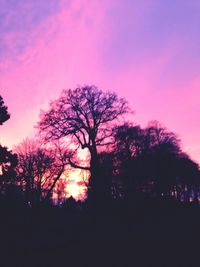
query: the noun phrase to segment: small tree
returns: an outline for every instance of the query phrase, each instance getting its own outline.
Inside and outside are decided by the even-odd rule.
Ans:
[[[18,161],[17,160],[17,155],[8,150],[7,147],[4,147],[0,146],[0,189],[1,193],[6,194],[6,192],[9,186],[15,184],[16,184],[16,174],[15,169],[17,165]]]
[[[4,102],[2,96],[0,96],[0,125],[1,125],[10,118],[10,114],[8,113],[7,108],[4,104]]]
[[[17,174],[20,179],[22,187],[25,193],[27,204],[28,202],[32,205],[37,204],[41,202],[49,200],[52,195],[54,189],[57,182],[61,176],[67,173],[66,167],[67,161],[66,151],[64,151],[59,145],[47,149],[47,148],[40,146],[38,142],[27,139],[15,148],[18,156],[18,161]]]
[[[12,153],[12,151],[9,151],[7,147],[4,147],[0,145],[0,189],[1,193],[6,194],[8,190],[9,187],[10,189],[12,185],[16,185],[16,177],[15,168],[17,165],[17,155]],[[4,103],[2,96],[0,96],[0,126],[10,118],[10,114],[8,113],[7,108]]]
[[[69,162],[72,167],[90,171],[89,193],[91,197],[97,200],[101,200],[103,196],[104,185],[103,187],[101,176],[99,156],[99,150],[102,150],[107,145],[111,143],[112,135],[112,129],[117,120],[118,120],[129,111],[127,101],[122,98],[120,98],[114,93],[108,92],[104,92],[96,87],[94,86],[86,86],[82,87],[79,87],[73,90],[64,90],[59,99],[51,103],[49,111],[41,113],[39,125],[40,132],[44,137],[46,141],[58,140],[67,137],[76,145],[74,152],[79,148],[86,149],[88,150],[90,158],[89,166],[81,166],[75,163],[72,158],[69,158]]]

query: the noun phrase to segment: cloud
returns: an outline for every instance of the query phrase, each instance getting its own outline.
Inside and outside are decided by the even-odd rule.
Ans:
[[[8,125],[4,131],[10,131],[10,137],[4,132],[2,141],[9,145],[19,141],[19,138],[25,137],[31,130],[36,121],[40,108],[46,107],[50,100],[58,96],[60,91],[67,86],[74,86],[78,83],[83,83],[95,81],[95,73],[97,68],[98,54],[98,48],[100,50],[104,13],[101,4],[95,3],[87,4],[82,1],[73,1],[70,6],[65,7],[67,1],[63,1],[59,12],[55,12],[38,23],[36,23],[28,35],[23,33],[24,40],[23,41],[24,47],[23,51],[19,53],[14,48],[14,58],[12,53],[6,56],[1,65],[4,69],[0,76],[1,82],[1,92],[7,102],[12,117]],[[17,41],[18,37],[21,33],[17,30],[14,30],[6,35],[8,47]],[[13,134],[12,128],[20,129]],[[51,34],[55,32],[55,36]]]
[[[200,40],[198,32],[199,28],[199,5],[194,1],[170,1],[170,5],[156,0],[125,0],[104,0],[100,1],[68,0],[49,1],[31,0],[1,1],[0,20],[4,23],[0,23],[1,42],[0,47],[0,74],[1,92],[3,96],[11,114],[11,118],[1,129],[1,142],[11,146],[27,136],[33,134],[33,126],[37,121],[40,108],[47,108],[49,101],[58,97],[62,89],[77,86],[77,84],[95,84],[103,89],[115,90],[119,95],[128,99],[131,106],[136,112],[132,119],[145,126],[149,120],[158,119],[171,130],[177,132],[183,140],[184,148],[200,160],[200,153],[197,148],[199,132],[199,128],[197,124],[199,111],[199,78],[200,62],[198,57]]]
[[[1,38],[0,49],[1,53],[0,56],[1,62],[9,58],[13,60],[17,60],[19,55],[24,53],[27,47],[31,45],[36,39],[44,33],[45,29],[43,23],[52,15],[59,11],[59,1],[50,0],[47,5],[45,1],[41,1],[37,0],[36,1],[30,0],[25,1],[21,0],[17,0],[13,1],[1,1],[0,6],[0,26]]]

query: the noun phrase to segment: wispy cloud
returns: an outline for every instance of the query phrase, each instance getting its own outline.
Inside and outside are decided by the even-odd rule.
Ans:
[[[133,118],[136,122],[145,125],[149,120],[157,119],[176,132],[181,136],[184,148],[200,161],[200,152],[197,148],[200,131],[197,121],[200,113],[199,106],[200,40],[199,32],[200,24],[199,16],[200,8],[198,1],[169,0],[165,2],[157,0],[104,0],[100,1],[70,0],[47,1],[33,0],[0,0],[0,75],[1,93],[5,99],[11,113],[11,119],[1,128],[1,142],[10,145],[15,144],[25,137],[33,132],[33,126],[37,120],[40,108],[45,108],[51,99],[55,99],[63,88],[76,86],[78,84],[95,84],[103,89],[111,89],[128,99],[132,107],[136,112]]]

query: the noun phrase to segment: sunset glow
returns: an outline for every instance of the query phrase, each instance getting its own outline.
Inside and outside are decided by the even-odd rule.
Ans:
[[[167,266],[173,267],[184,266],[198,266],[199,259],[197,251],[199,242],[200,202],[200,0],[0,0],[0,192],[1,266],[21,267],[60,266],[82,267]]]
[[[87,188],[86,184],[89,176],[87,172],[78,170],[72,170],[69,172],[67,172],[67,174],[62,176],[58,183],[57,184],[54,190],[53,198],[56,200],[60,198],[61,204],[63,201],[63,199],[70,198],[71,196],[77,201],[82,201],[86,199],[87,195]]]
[[[67,191],[68,189],[69,195],[71,195],[74,199],[78,200],[82,200],[84,199],[83,194],[83,188],[80,187],[77,183],[73,183],[73,184],[68,185]]]

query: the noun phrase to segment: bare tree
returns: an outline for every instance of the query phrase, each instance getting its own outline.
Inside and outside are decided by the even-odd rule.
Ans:
[[[65,151],[61,146],[57,145],[48,149],[39,145],[38,142],[28,139],[27,139],[16,147],[15,150],[18,156],[18,160],[17,173],[25,192],[26,200],[28,202],[31,204],[40,203],[41,201],[45,201],[49,200],[52,195],[53,190],[58,180],[60,179],[61,175],[66,175],[67,171],[66,169],[67,161],[68,156]]]
[[[88,149],[90,158],[88,166],[81,166],[74,162],[72,157],[69,158],[69,162],[72,167],[90,171],[91,177],[90,176],[89,188],[91,193],[94,192],[93,196],[98,199],[102,197],[102,190],[103,186],[101,180],[100,173],[99,150],[101,150],[112,142],[112,129],[117,121],[125,114],[130,111],[126,100],[118,97],[115,93],[108,92],[104,92],[96,87],[94,86],[86,86],[82,87],[79,87],[73,90],[64,90],[58,99],[50,104],[50,109],[46,112],[42,112],[38,126],[39,129],[46,141],[56,140],[68,137],[76,145],[75,152],[79,148]]]

